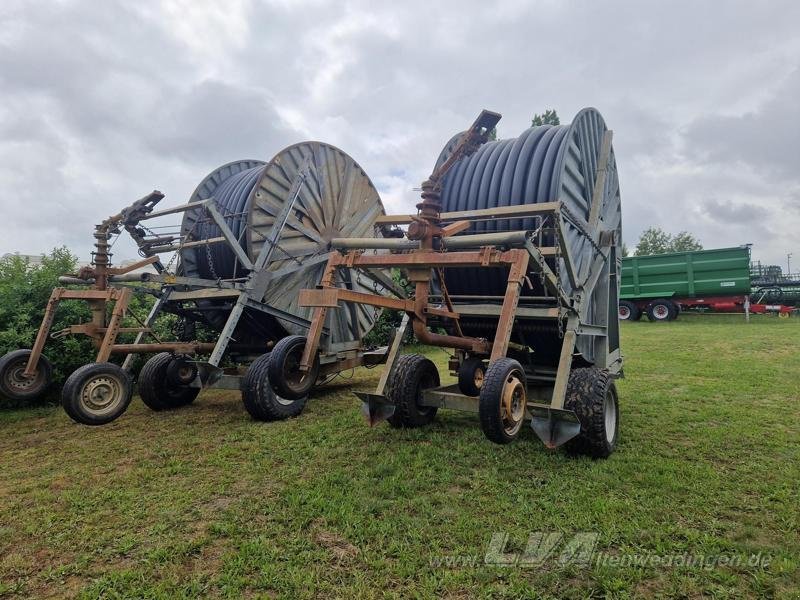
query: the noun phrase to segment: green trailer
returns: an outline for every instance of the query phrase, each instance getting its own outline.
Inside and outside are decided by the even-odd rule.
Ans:
[[[742,313],[751,290],[750,277],[750,246],[740,246],[728,248],[628,257],[622,259],[621,283],[619,309],[620,320],[637,320],[645,313],[651,321],[675,320],[683,309],[699,309]]]

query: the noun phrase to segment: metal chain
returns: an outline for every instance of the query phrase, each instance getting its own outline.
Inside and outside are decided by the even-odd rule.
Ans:
[[[561,248],[559,232],[559,228],[554,221],[553,225],[555,254],[555,271],[557,294],[557,298],[559,309],[557,323],[559,339],[563,339],[564,335],[564,320],[565,310],[562,303],[562,297],[565,296],[561,281]]]
[[[218,280],[219,278],[214,266],[212,255],[210,249],[210,244],[206,243],[205,248],[208,265],[210,269],[213,279]]]
[[[563,204],[561,207],[561,213],[565,215],[572,225],[577,229],[579,233],[585,237],[596,251],[607,260],[607,256],[603,252],[601,248],[594,241],[591,235],[580,225],[578,220]]]

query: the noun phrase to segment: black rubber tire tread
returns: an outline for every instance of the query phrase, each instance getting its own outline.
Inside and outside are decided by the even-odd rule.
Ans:
[[[474,374],[477,368],[482,368],[485,374],[486,367],[483,360],[477,357],[468,357],[460,366],[458,372],[458,382],[459,390],[465,395],[473,397],[479,396],[481,390],[474,384]]]
[[[192,403],[199,393],[200,389],[171,383],[168,375],[169,367],[175,357],[170,353],[164,352],[155,355],[149,359],[141,369],[138,379],[138,392],[144,404],[154,411],[160,411],[178,408]]]
[[[508,378],[513,371],[518,371],[522,382],[527,392],[527,387],[524,369],[518,361],[507,357],[503,357],[490,364],[486,372],[479,398],[479,415],[481,428],[485,436],[491,441],[498,444],[508,444],[518,436],[509,436],[506,432],[503,425],[500,408],[504,387]]]
[[[277,401],[277,397],[269,382],[269,362],[271,358],[271,352],[262,355],[252,362],[243,378],[241,388],[242,400],[245,408],[252,418],[259,421],[278,421],[298,416],[304,409],[308,396],[293,401],[287,406]]]
[[[665,299],[655,299],[648,304],[646,311],[648,318],[651,322],[663,322],[675,320],[677,318],[678,310],[674,303],[672,301]],[[666,319],[659,319],[655,317],[654,308],[658,305],[665,305],[668,310],[668,315]]]
[[[638,306],[634,303],[629,301],[621,300],[620,299],[619,304],[620,307],[624,306],[629,309],[629,316],[626,320],[620,316],[620,320],[637,321],[641,318],[641,311]]]
[[[619,406],[615,385],[607,370],[595,367],[573,368],[568,381],[564,408],[576,412],[581,426],[581,433],[565,444],[565,449],[570,453],[586,455],[595,458],[607,458],[615,450],[619,433]],[[617,419],[614,438],[610,443],[606,438],[604,409],[605,405],[605,395],[611,389],[617,400]]]
[[[114,421],[126,411],[132,399],[133,393],[133,381],[130,374],[114,363],[105,363],[90,363],[75,370],[66,380],[62,389],[61,404],[66,413],[75,421],[82,424],[93,426],[103,425]],[[103,373],[111,372],[120,377],[125,388],[123,401],[119,404],[114,412],[100,417],[84,410],[79,397],[81,389],[87,380]]]
[[[433,421],[438,409],[434,407],[421,407],[416,403],[422,390],[440,386],[439,373],[434,363],[425,356],[419,354],[401,355],[397,360],[388,380],[388,399],[395,407],[395,412],[388,420],[389,424],[394,427],[416,428],[424,426]],[[431,385],[424,386],[426,377]]]
[[[45,381],[41,387],[32,391],[22,391],[7,387],[4,382],[7,368],[8,369],[15,363],[22,360],[27,361],[32,351],[28,349],[19,349],[9,352],[0,358],[0,395],[11,400],[20,401],[31,401],[42,397],[47,391],[52,384],[52,374],[53,370],[50,362],[44,355],[40,355],[39,361],[37,365],[37,370],[42,369]]]
[[[291,400],[299,400],[307,396],[316,381],[319,370],[319,357],[315,357],[314,365],[302,389],[293,389],[288,386],[283,373],[284,364],[288,356],[299,347],[304,346],[307,340],[306,336],[292,335],[282,339],[275,345],[270,353],[271,357],[267,364],[268,376],[272,388],[278,396]]]

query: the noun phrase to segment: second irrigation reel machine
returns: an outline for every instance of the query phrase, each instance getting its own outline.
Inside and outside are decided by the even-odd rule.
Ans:
[[[417,427],[431,422],[440,407],[478,412],[483,433],[493,442],[506,443],[517,437],[525,419],[549,448],[566,444],[574,450],[597,457],[609,456],[617,443],[618,399],[613,379],[622,375],[617,312],[620,230],[620,197],[610,132],[597,111],[586,108],[568,127],[532,127],[515,139],[488,142],[489,134],[501,116],[484,110],[469,130],[454,137],[443,151],[431,177],[422,185],[422,199],[416,215],[378,217],[376,223],[384,232],[381,238],[336,238],[319,286],[301,291],[300,304],[314,309],[307,341],[281,353],[285,360],[270,362],[270,381],[276,393],[287,398],[303,396],[316,379],[321,358],[320,345],[328,315],[353,306],[367,305],[403,311],[419,342],[456,350],[449,364],[459,384],[442,386],[434,363],[421,354],[398,355],[403,335],[396,335],[377,391],[358,393],[370,424],[387,418],[394,426]],[[402,268],[414,288],[413,299],[399,299],[345,288],[337,283],[341,269],[382,270]]]
[[[155,354],[144,364],[137,382],[142,400],[155,411],[190,404],[202,389],[211,387],[241,390],[245,407],[255,419],[272,420],[293,416],[302,411],[307,395],[276,396],[267,380],[269,363],[304,342],[311,310],[297,305],[298,290],[318,282],[331,251],[331,239],[345,234],[371,235],[375,218],[385,213],[377,192],[361,167],[340,149],[318,142],[304,142],[285,149],[269,162],[246,160],[226,164],[205,177],[187,204],[160,211],[153,210],[164,195],[155,191],[96,226],[92,264],[75,276],[62,277],[62,283],[74,286],[54,289],[32,349],[17,350],[0,359],[0,393],[24,400],[42,394],[50,383],[51,367],[42,353],[61,300],[82,300],[88,302],[93,318],[56,333],[89,336],[97,349],[96,361],[78,368],[65,382],[61,397],[65,410],[75,421],[96,425],[112,421],[126,410],[134,390],[130,371],[136,354]],[[365,351],[360,342],[377,317],[377,310],[363,307],[333,315],[318,328],[323,341],[313,385],[338,372],[385,361],[387,348]],[[393,283],[381,270],[366,274],[344,269],[339,283],[355,291],[385,292]],[[125,230],[137,244],[144,259],[126,267],[111,266],[110,239]],[[135,287],[140,291],[157,296],[150,314],[132,327],[122,327]],[[160,341],[153,328],[157,317],[164,312],[176,314],[184,325],[178,342]],[[182,224],[155,231],[159,218],[181,214]],[[215,342],[199,342],[195,335],[197,323],[211,329]],[[136,334],[133,343],[120,343],[120,334]],[[109,361],[112,355],[127,355],[122,366]],[[165,265],[159,257],[164,254],[176,256]],[[135,272],[151,264],[154,272]]]

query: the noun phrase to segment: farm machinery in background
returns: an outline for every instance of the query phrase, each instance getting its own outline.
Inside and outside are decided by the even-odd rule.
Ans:
[[[676,320],[682,311],[754,314],[775,314],[787,318],[794,310],[793,306],[781,302],[783,294],[775,295],[773,285],[764,288],[751,278],[750,245],[744,245],[739,247],[626,257],[622,261],[622,276],[618,317],[622,320],[638,320],[645,314],[651,322]]]

